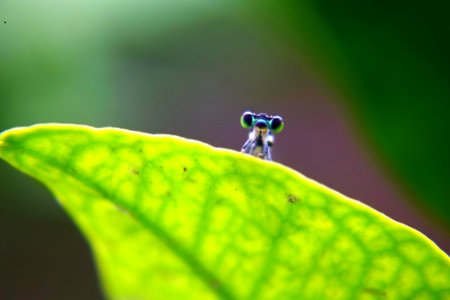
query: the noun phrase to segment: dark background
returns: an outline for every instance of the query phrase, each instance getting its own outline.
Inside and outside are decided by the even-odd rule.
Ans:
[[[153,133],[169,133],[200,140],[216,146],[239,150],[246,138],[246,132],[239,124],[240,114],[246,109],[282,115],[286,123],[285,129],[276,139],[274,159],[336,190],[371,206],[392,218],[420,230],[448,253],[450,249],[450,198],[447,191],[449,183],[449,117],[450,84],[448,11],[439,2],[404,2],[260,1],[113,1],[0,0],[0,130],[44,122],[76,123],[97,126],[112,126]],[[50,193],[38,183],[0,161],[0,299],[97,299],[102,297],[88,245]]]

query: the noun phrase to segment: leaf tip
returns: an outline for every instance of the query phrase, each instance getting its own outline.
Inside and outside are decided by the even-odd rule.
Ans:
[[[5,131],[0,133],[0,158],[3,151],[6,146],[5,137],[5,133],[8,131]]]
[[[26,127],[15,127],[2,131],[4,132],[0,132],[0,157],[5,157],[4,155],[7,150],[8,147],[15,143],[15,137],[16,137],[25,130],[26,130]]]

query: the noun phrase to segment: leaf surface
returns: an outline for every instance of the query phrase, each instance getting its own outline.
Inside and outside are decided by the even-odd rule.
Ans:
[[[384,169],[392,171],[393,179],[403,187],[406,198],[434,217],[444,231],[450,231],[450,204],[447,188],[450,177],[448,170],[450,163],[450,143],[444,138],[450,130],[448,101],[441,100],[450,98],[450,73],[442,64],[450,50],[449,44],[440,44],[440,36],[450,36],[449,27],[443,24],[447,10],[435,5],[408,5],[407,10],[404,4],[378,1],[369,7],[360,1],[354,0],[343,2],[286,0],[288,1],[260,1],[251,4],[250,15],[257,11],[262,18],[256,19],[265,29],[281,39],[276,42],[293,46],[297,55],[302,53],[327,82],[327,86],[335,90],[355,120],[354,128],[361,130],[361,139],[368,143],[367,148],[377,157],[385,160]],[[422,22],[417,22],[418,15],[423,16]],[[403,11],[400,18],[398,11]]]
[[[393,220],[357,201],[350,199],[279,164],[265,161],[233,151],[214,148],[206,144],[169,135],[152,135],[112,128],[97,129],[78,125],[48,124],[10,130],[0,134],[0,156],[15,167],[40,181],[50,189],[87,237],[96,259],[105,292],[111,299],[255,299],[381,299],[450,298],[450,259],[434,243],[418,232]]]

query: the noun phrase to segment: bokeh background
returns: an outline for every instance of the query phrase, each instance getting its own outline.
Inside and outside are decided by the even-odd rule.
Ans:
[[[0,130],[44,122],[80,123],[95,126],[112,126],[153,133],[169,133],[200,140],[216,146],[239,150],[246,138],[246,132],[239,124],[240,114],[246,109],[282,115],[286,123],[285,130],[277,137],[273,155],[274,159],[326,185],[367,204],[396,220],[420,230],[449,254],[450,198],[448,191],[450,180],[449,114],[450,84],[448,12],[440,2],[366,1],[230,1],[172,0],[168,1],[34,0],[0,0]],[[38,183],[0,161],[0,299],[102,299],[89,246],[50,193]]]

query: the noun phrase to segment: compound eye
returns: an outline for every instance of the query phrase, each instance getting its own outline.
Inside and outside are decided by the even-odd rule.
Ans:
[[[269,123],[270,128],[274,133],[278,133],[282,131],[284,127],[284,123],[283,119],[279,116],[273,116]]]
[[[242,115],[240,120],[243,128],[249,128],[253,126],[255,121],[255,118],[253,113],[249,111],[242,113]]]

